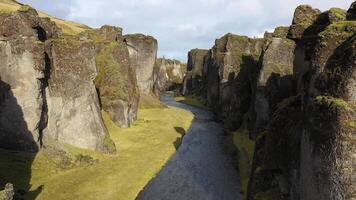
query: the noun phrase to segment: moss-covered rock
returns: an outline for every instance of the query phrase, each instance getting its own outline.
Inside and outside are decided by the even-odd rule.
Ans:
[[[94,81],[96,87],[100,97],[100,101],[102,109],[107,112],[112,120],[120,127],[129,127],[132,122],[137,118],[138,101],[139,95],[136,78],[135,70],[130,61],[129,53],[127,49],[126,45],[123,41],[122,32],[121,28],[109,26],[105,25],[99,29],[86,31],[80,34],[79,37],[93,42],[96,49],[96,57],[95,55],[96,66],[98,73]]]
[[[313,9],[311,6],[307,5],[301,5],[296,8],[294,15],[292,24],[289,30],[288,37],[291,39],[300,39],[303,37],[305,30],[315,22],[317,18],[321,13],[319,9]]]
[[[97,72],[95,60],[95,45],[91,42],[78,40],[76,37],[68,36],[62,38],[50,40],[46,42],[46,55],[47,53],[50,68],[48,74],[48,91],[46,94],[46,98],[48,122],[46,129],[44,131],[45,139],[49,139],[73,145],[78,147],[109,152],[115,152],[115,150],[108,146],[108,142],[104,139],[108,137],[108,133],[102,120],[100,106],[98,97],[94,82]]]
[[[347,20],[356,20],[356,2],[353,2],[347,12]]]

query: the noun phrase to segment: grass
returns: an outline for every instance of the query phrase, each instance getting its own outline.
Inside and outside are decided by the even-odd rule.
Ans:
[[[246,198],[247,192],[247,190],[251,172],[254,153],[255,145],[255,141],[251,140],[249,137],[249,132],[248,132],[246,120],[245,119],[242,125],[239,130],[233,132],[233,142],[236,147],[238,151],[237,157],[238,161],[238,165],[241,182],[241,185],[242,191]]]
[[[175,100],[178,102],[193,106],[205,109],[208,109],[206,105],[206,100],[202,97],[194,95],[190,95],[186,96],[179,96],[175,97]]]
[[[331,96],[317,96],[315,99],[318,104],[326,104],[332,107],[337,108],[344,109],[342,110],[349,111],[354,111],[354,110],[353,106],[344,100],[340,98],[336,98]]]
[[[147,109],[158,108],[162,108],[166,107],[159,99],[158,97],[153,94],[140,94],[139,107],[141,109]]]
[[[31,199],[38,194],[37,199],[41,200],[54,199],[58,200],[73,199],[97,200],[102,199],[116,199],[129,200],[134,199],[139,192],[160,170],[176,151],[175,145],[182,135],[176,131],[177,127],[187,130],[193,119],[193,114],[187,111],[180,109],[168,107],[169,108],[140,109],[139,114],[139,118],[137,122],[133,124],[132,128],[126,129],[122,129],[118,127],[112,122],[107,114],[103,113],[105,123],[109,131],[110,135],[118,150],[118,155],[109,155],[67,146],[67,157],[82,155],[78,158],[91,161],[95,160],[94,164],[71,166],[67,169],[59,164],[64,162],[54,156],[42,151],[35,156],[11,152],[1,151],[0,158],[0,179],[15,183],[15,189],[30,187],[32,192],[28,193],[24,199]],[[42,193],[37,191],[42,186]],[[31,179],[28,174],[32,174]]]

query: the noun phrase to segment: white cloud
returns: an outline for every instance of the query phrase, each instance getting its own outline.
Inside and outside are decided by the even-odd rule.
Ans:
[[[252,36],[262,36],[265,30],[273,30],[275,26],[284,25],[290,25],[295,7],[301,4],[309,4],[323,11],[333,7],[339,7],[347,9],[354,0],[243,0],[99,0],[50,0],[50,4],[48,0],[19,0],[22,2],[31,4],[37,8],[55,16],[84,23],[93,27],[99,27],[105,24],[120,26],[124,29],[124,33],[129,33],[140,32],[146,34],[152,35],[158,39],[159,45],[159,55],[186,60],[186,52],[193,48],[210,48],[216,39],[228,32]]]

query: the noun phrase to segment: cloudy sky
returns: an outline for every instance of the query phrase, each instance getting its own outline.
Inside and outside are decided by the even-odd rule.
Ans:
[[[83,23],[95,28],[106,24],[118,26],[124,28],[124,34],[138,32],[151,35],[158,39],[159,45],[159,57],[174,58],[186,61],[186,55],[189,50],[195,48],[210,48],[214,43],[215,39],[220,37],[229,32],[253,37],[263,35],[265,30],[273,30],[274,27],[281,25],[290,25],[295,7],[301,4],[309,4],[323,11],[333,7],[348,8],[354,0],[49,0],[19,0],[20,2],[29,4],[38,9],[56,17]]]

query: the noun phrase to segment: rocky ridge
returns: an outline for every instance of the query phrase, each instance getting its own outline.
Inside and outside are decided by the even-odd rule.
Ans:
[[[239,162],[247,162],[240,171],[246,171],[247,180],[243,180],[245,198],[250,200],[269,199],[311,200],[318,199],[356,199],[355,170],[355,159],[356,151],[354,142],[356,134],[355,121],[356,117],[355,90],[356,86],[355,43],[356,36],[355,3],[353,3],[348,11],[337,8],[322,12],[307,5],[303,5],[296,8],[291,27],[277,27],[273,33],[266,33],[263,39],[254,39],[243,36],[228,34],[217,40],[197,69],[203,69],[201,85],[197,86],[185,81],[186,94],[194,93],[206,98],[208,107],[214,111],[216,118],[224,123],[227,130],[234,131],[234,136],[247,137],[255,144],[253,157],[243,160],[246,152],[238,151]],[[186,79],[190,80],[194,70],[189,67],[189,63],[199,63],[189,53],[188,70]]]

